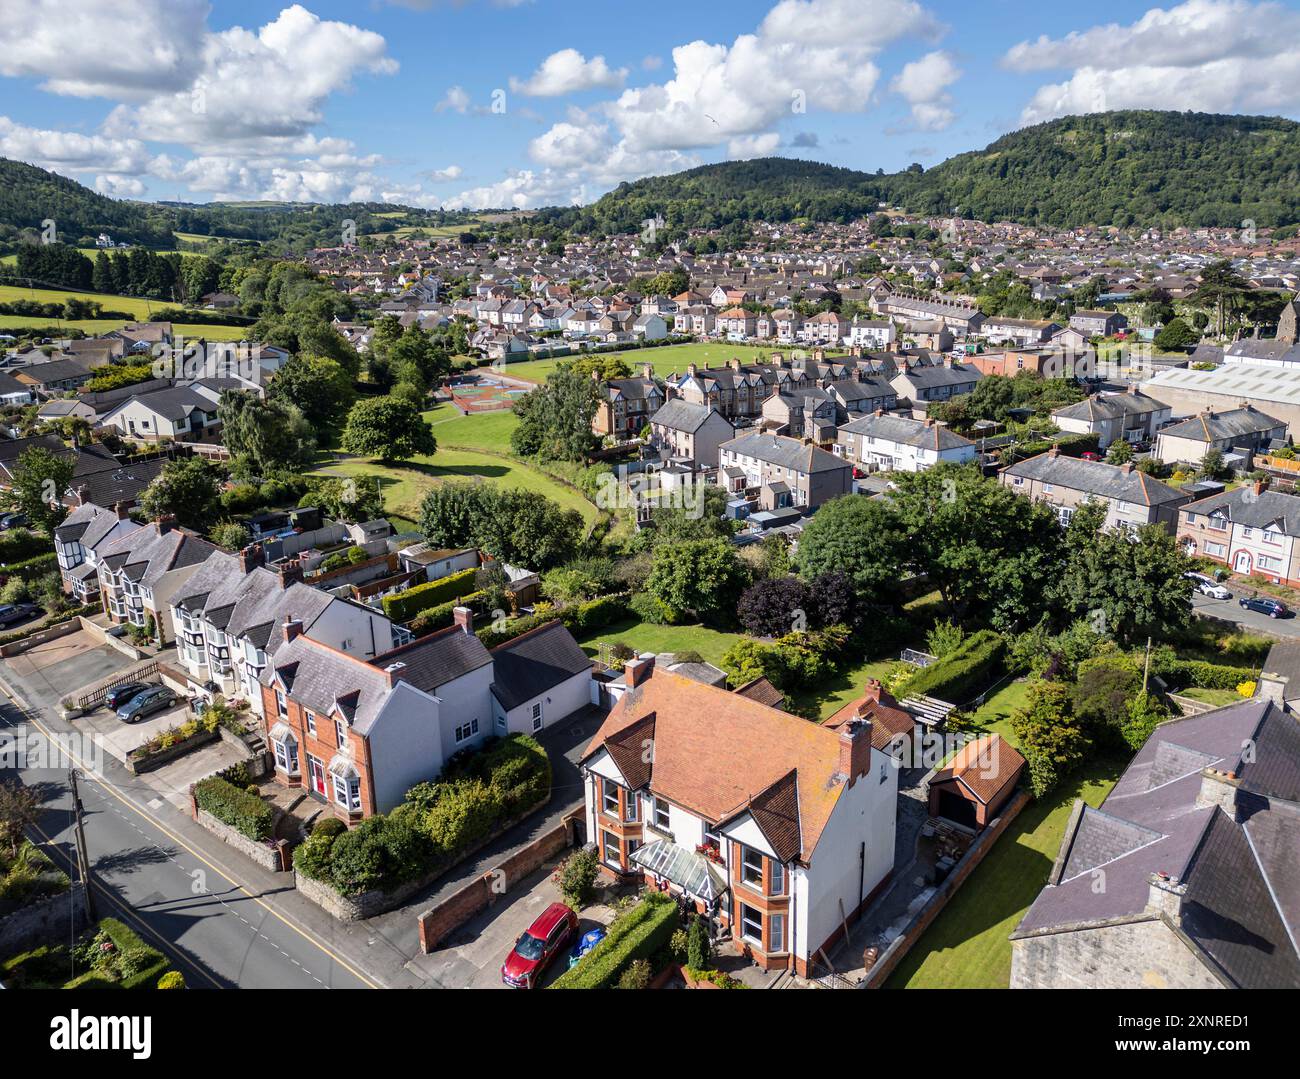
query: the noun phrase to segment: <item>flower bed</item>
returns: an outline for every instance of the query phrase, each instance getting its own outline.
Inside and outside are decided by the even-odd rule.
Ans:
[[[135,775],[151,771],[199,747],[218,738],[218,723],[215,717],[193,719],[158,733],[152,739],[128,753],[127,766]]]

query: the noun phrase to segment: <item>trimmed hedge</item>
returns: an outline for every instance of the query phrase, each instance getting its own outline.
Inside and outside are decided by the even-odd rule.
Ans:
[[[981,630],[965,639],[958,648],[929,666],[922,669],[906,682],[904,692],[910,696],[929,696],[958,705],[966,703],[988,685],[993,670],[1004,658],[1006,646],[1004,638],[992,630]]]
[[[451,574],[437,580],[425,582],[382,598],[382,604],[385,615],[394,622],[404,623],[425,610],[467,594],[466,585],[470,585],[469,592],[477,591],[471,586],[478,569],[472,568]]]
[[[649,892],[631,910],[617,918],[610,926],[606,937],[575,965],[563,974],[551,985],[551,989],[603,989],[615,987],[624,972],[638,959],[648,959],[668,945],[680,922],[676,903],[665,893]]]
[[[546,612],[509,619],[499,631],[493,624],[483,627],[476,632],[485,646],[491,648],[557,619],[572,632],[577,633],[598,629],[626,619],[629,615],[628,600],[626,594],[612,594]]]
[[[254,794],[240,789],[219,776],[212,776],[200,781],[194,788],[194,795],[197,805],[217,819],[232,827],[251,840],[262,841],[270,838],[273,822],[273,813],[270,805]]]
[[[1235,689],[1240,683],[1255,679],[1255,670],[1251,668],[1217,664],[1205,661],[1178,659],[1161,661],[1157,659],[1152,666],[1153,673],[1158,674],[1176,689],[1191,687],[1211,689]]]
[[[124,924],[116,919],[109,917],[101,920],[97,928],[107,935],[119,953],[118,966],[135,972],[123,976],[116,986],[126,990],[154,988],[158,980],[170,967],[169,960],[160,952],[144,943],[138,935]]]
[[[57,553],[49,552],[6,564],[2,572],[9,577],[18,577],[27,581],[31,581],[47,573],[58,570]]]
[[[422,637],[452,625],[454,621],[454,611],[459,605],[473,608],[486,596],[485,592],[477,591],[426,609],[422,611],[409,621],[408,628],[417,637]]]
[[[25,529],[14,529],[0,537],[0,562],[7,566],[36,556],[50,553],[50,538]]]

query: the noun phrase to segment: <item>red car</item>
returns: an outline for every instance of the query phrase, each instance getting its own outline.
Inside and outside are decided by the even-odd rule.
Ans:
[[[578,930],[578,917],[572,909],[561,903],[552,903],[517,940],[501,969],[502,981],[508,986],[516,988],[533,988],[549,963],[566,948]]]
[[[1081,459],[1091,461],[1096,461],[1100,460],[1099,454],[1093,451],[1086,451],[1081,454]]]

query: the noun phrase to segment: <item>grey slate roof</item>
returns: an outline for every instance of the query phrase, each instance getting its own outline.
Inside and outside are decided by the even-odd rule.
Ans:
[[[724,443],[720,448],[742,456],[751,457],[769,464],[791,469],[797,473],[808,474],[844,469],[850,467],[844,460],[814,445],[804,444],[801,440],[775,435],[754,433],[744,435]]]
[[[185,532],[174,527],[162,533],[156,524],[152,523],[108,543],[101,552],[102,560],[114,573],[124,569],[128,578],[146,587],[153,588],[168,571],[201,563],[217,548],[208,541]]]
[[[1067,931],[1082,925],[1146,918],[1151,876],[1161,872],[1184,885],[1182,929],[1213,961],[1227,982],[1243,987],[1293,987],[1300,983],[1300,807],[1300,720],[1259,697],[1161,725],[1137,754],[1099,809],[1083,809],[1063,840],[1060,866],[1018,925],[1012,939],[1047,930]],[[1239,784],[1237,820],[1216,805],[1198,803],[1204,767],[1237,775]],[[1104,867],[1106,888],[1096,889],[1094,871]]]
[[[575,675],[591,669],[591,660],[582,650],[567,628],[556,620],[493,648],[491,655],[494,666],[493,694],[507,711],[554,688]]]
[[[1286,424],[1251,407],[1247,407],[1213,414],[1201,414],[1165,428],[1160,434],[1197,441],[1210,442],[1257,435],[1278,428],[1285,428]]]
[[[1184,507],[1184,512],[1211,515],[1222,514],[1227,520],[1248,527],[1264,529],[1275,523],[1288,535],[1300,536],[1300,497],[1269,489],[1256,493],[1253,487],[1247,486],[1224,492],[1190,503]]]
[[[1142,416],[1169,407],[1154,399],[1139,392],[1135,393],[1117,393],[1093,395],[1077,403],[1053,410],[1052,415],[1059,418],[1075,419],[1093,422],[1131,416]]]
[[[715,414],[731,427],[730,423],[710,406],[686,401],[680,398],[674,398],[665,402],[650,419],[651,424],[664,426],[676,430],[693,433],[699,430],[708,420],[710,414]]]
[[[379,655],[369,662],[380,670],[399,663],[403,665],[393,672],[394,679],[403,681],[425,692],[433,693],[442,685],[493,662],[491,654],[474,633],[466,633],[457,625]]]
[[[1179,491],[1134,468],[1127,472],[1120,466],[1061,455],[1053,456],[1049,451],[1009,466],[1004,473],[1088,493],[1099,497],[1112,498],[1139,505],[1156,505],[1184,498]]]
[[[907,417],[886,414],[881,416],[869,415],[840,426],[840,432],[873,437],[904,445],[934,450],[959,449],[963,447],[973,447],[974,443],[956,434],[948,427]]]

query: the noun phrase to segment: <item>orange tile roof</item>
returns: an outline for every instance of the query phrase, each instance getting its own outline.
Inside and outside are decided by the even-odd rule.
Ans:
[[[871,680],[864,696],[844,706],[823,722],[830,729],[838,730],[849,721],[860,717],[872,720],[872,748],[884,751],[898,735],[914,733],[917,720],[912,714],[897,706],[895,698],[880,686],[879,681]]]
[[[791,843],[806,861],[811,855],[846,783],[839,771],[841,737],[833,730],[720,688],[711,686],[656,668],[642,684],[625,691],[583,753],[584,762],[604,746],[618,762],[653,722],[653,743],[648,781],[650,790],[714,823],[721,823],[757,805],[766,822],[797,817],[798,841]],[[631,784],[642,777],[641,769],[629,762],[633,776],[624,776]],[[786,845],[778,836],[768,835],[769,841]]]
[[[931,784],[953,779],[958,780],[983,804],[991,804],[1008,785],[1015,782],[1026,763],[1025,758],[998,734],[981,736],[965,744],[945,767],[938,770],[931,780]]]

